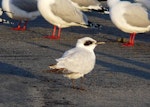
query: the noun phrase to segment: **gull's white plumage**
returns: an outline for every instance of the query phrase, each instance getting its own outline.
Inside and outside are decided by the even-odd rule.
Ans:
[[[37,7],[37,0],[2,0],[2,7],[5,12],[6,10],[6,14],[11,18],[15,20],[24,21],[26,21],[33,20],[39,16],[40,14]],[[24,25],[25,29],[21,29],[21,28],[19,29],[20,24],[22,23],[20,22],[18,26],[18,28],[14,29],[17,30],[24,30],[26,29],[26,24],[25,27]]]
[[[150,14],[147,9],[140,4],[138,3],[132,3],[128,1],[112,0],[108,0],[107,3],[110,9],[110,16],[113,23],[121,30],[127,33],[131,33],[130,39],[129,43],[123,45],[128,46],[133,46],[134,44],[134,40],[136,32],[137,33],[143,33],[149,31],[150,31],[150,18],[149,20]]]
[[[91,27],[97,28],[101,28],[101,26],[97,24],[93,24],[90,22],[89,21],[87,17],[81,10],[74,6],[72,2],[70,1],[72,0],[38,0],[38,8],[41,14],[44,18],[46,20],[50,23],[54,25],[55,26],[53,30],[52,36],[46,36],[46,38],[57,39],[59,39],[60,38],[61,28],[64,28],[72,26],[81,26],[86,28]],[[56,25],[59,28],[58,33],[58,35],[56,35]]]

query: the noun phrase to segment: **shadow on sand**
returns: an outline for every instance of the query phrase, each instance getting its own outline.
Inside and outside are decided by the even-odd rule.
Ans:
[[[32,78],[36,78],[36,76],[28,71],[25,70],[21,68],[17,67],[13,65],[0,62],[0,74],[2,74],[6,75],[6,74],[10,75],[14,75],[22,77]]]
[[[150,64],[145,63],[133,60],[120,57],[107,54],[103,53],[98,53],[107,57],[108,57],[112,58],[116,60],[123,61],[123,62],[131,64],[137,66],[141,68],[147,69],[146,71],[144,70],[140,70],[135,68],[129,67],[122,65],[124,66],[113,64],[112,61],[108,62],[108,61],[97,60],[97,64],[103,66],[103,67],[107,67],[110,71],[115,72],[120,72],[125,73],[130,75],[135,76],[149,80],[150,80],[150,72],[146,72],[149,70],[150,70]]]

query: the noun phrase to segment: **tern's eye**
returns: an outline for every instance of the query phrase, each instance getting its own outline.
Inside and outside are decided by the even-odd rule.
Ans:
[[[90,46],[89,45],[93,44],[93,41],[87,41],[83,44],[86,46]]]

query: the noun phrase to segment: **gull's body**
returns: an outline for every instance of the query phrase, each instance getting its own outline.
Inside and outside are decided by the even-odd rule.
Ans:
[[[6,14],[11,18],[15,20],[19,20],[20,21],[19,25],[20,23],[21,25],[21,21],[25,21],[25,22],[32,20],[33,20],[39,16],[40,14],[37,7],[37,0],[2,0],[2,7],[5,12],[6,10]],[[19,26],[18,24],[18,30],[25,30],[26,28],[26,25],[28,23],[25,23],[24,27],[25,27],[24,29],[19,28],[20,24]],[[16,29],[17,31],[17,28]]]
[[[124,32],[129,33],[131,34],[129,43],[123,45],[128,46],[133,46],[134,44],[134,40],[136,32],[137,33],[142,33],[150,31],[150,14],[147,9],[140,4],[138,3],[132,3],[128,1],[113,0],[109,0],[107,1],[109,8],[110,6],[110,16],[112,21],[116,26],[118,28]]]
[[[150,10],[150,0],[134,0],[135,2],[140,3],[144,6]]]
[[[72,26],[77,26],[88,27],[89,23],[87,16],[76,7],[73,4],[70,0],[38,0],[38,7],[41,14],[45,19],[46,20],[50,23],[59,28],[58,35],[59,36],[55,36],[56,28],[55,26],[53,32],[52,36],[49,37],[52,38],[50,37],[55,38],[60,38],[61,27],[62,28],[64,28]]]
[[[65,52],[61,58],[57,59],[56,58],[57,63],[53,65],[50,66],[50,69],[55,72],[61,70],[63,71],[59,71],[66,77],[73,80],[76,79],[81,78],[79,77],[84,77],[85,74],[87,74],[93,70],[95,63],[96,58],[95,56],[94,49],[97,45],[98,44],[104,44],[104,42],[97,42],[97,41],[93,39],[88,37],[83,37],[85,38],[78,39],[76,46],[76,47]]]

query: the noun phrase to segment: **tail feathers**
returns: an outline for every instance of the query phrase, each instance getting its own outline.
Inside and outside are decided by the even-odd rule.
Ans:
[[[45,70],[42,72],[49,73],[62,74],[69,74],[68,70],[64,69],[65,68],[61,68],[59,69],[55,69]]]
[[[3,13],[7,13],[5,12],[9,13],[13,13],[11,12],[4,11],[1,7],[0,9],[0,23],[5,24],[13,24],[13,23],[3,18],[2,17]]]
[[[88,21],[88,25],[87,26],[91,28],[100,29],[102,28],[102,25],[98,24]]]
[[[5,24],[14,24],[14,23],[7,20],[0,17],[0,23]]]
[[[1,8],[0,9],[0,15],[2,15],[4,13],[9,13],[14,14],[14,13],[7,11],[6,11]]]
[[[49,66],[50,70],[46,70],[42,72],[50,73],[61,74],[69,74],[70,73],[67,69],[63,68],[57,68],[56,65],[51,65]]]

